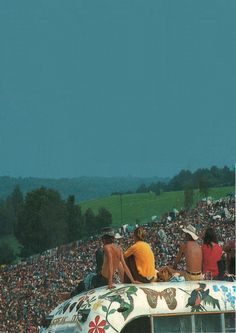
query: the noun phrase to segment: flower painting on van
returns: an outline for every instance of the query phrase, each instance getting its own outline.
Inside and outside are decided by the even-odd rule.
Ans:
[[[215,293],[218,293],[220,298],[223,302],[224,304],[225,310],[234,309],[235,309],[236,297],[236,286],[232,286],[232,288],[228,287],[224,285],[219,286],[217,285],[213,285],[213,289]]]
[[[98,314],[95,318],[95,320],[90,322],[89,325],[90,329],[89,329],[88,333],[105,333],[105,331],[106,321],[104,320],[100,320],[100,316]]]

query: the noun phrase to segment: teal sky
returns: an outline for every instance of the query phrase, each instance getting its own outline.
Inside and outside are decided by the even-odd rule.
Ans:
[[[172,176],[184,168],[194,170],[200,167],[220,166],[227,165],[231,167],[235,164],[236,148],[236,0],[90,0],[0,0],[0,175],[49,177],[106,176]]]

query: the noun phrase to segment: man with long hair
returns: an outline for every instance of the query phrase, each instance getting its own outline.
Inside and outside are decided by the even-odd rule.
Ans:
[[[146,233],[143,227],[139,227],[135,229],[133,237],[134,237],[135,244],[128,248],[124,253],[125,259],[130,270],[135,279],[141,282],[146,283],[152,282],[156,276],[155,263],[155,259],[154,254],[149,244],[145,240]],[[130,282],[129,278],[125,274],[124,282]]]

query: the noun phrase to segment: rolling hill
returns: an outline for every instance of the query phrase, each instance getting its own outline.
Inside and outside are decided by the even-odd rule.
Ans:
[[[159,216],[169,211],[173,210],[173,208],[180,209],[184,206],[184,191],[176,191],[172,192],[164,192],[159,196],[157,196],[153,193],[115,195],[94,200],[87,201],[80,204],[83,212],[88,208],[90,208],[96,213],[101,206],[107,209],[111,212],[113,219],[113,226],[118,227],[123,224],[127,224],[144,223],[150,221],[153,215],[157,215]],[[230,186],[228,187],[210,188],[209,195],[215,199],[218,199],[230,193],[234,192],[234,187]],[[201,198],[198,191],[195,189],[194,196],[194,201],[195,203]]]

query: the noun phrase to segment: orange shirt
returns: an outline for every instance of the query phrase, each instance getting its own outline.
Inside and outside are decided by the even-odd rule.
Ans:
[[[130,257],[132,254],[135,258],[135,261],[137,269],[141,276],[150,278],[155,276],[156,275],[155,266],[155,260],[153,252],[149,244],[143,241],[137,241],[136,243],[129,248],[127,250],[124,254],[125,258]]]

